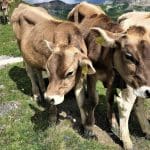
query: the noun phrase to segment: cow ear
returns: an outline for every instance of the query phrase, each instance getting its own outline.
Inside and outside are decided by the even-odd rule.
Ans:
[[[87,58],[84,58],[80,60],[80,65],[82,69],[82,74],[86,75],[89,74],[95,74],[96,72],[96,71],[93,66],[91,61]]]
[[[49,50],[52,52],[54,51],[54,47],[53,43],[46,40],[44,40],[45,43]]]
[[[114,33],[110,32],[98,27],[93,27],[95,28],[91,28],[91,31],[93,31],[97,33],[98,35],[96,38],[96,42],[101,45],[107,47],[114,47],[117,45],[115,44],[117,39],[121,36],[119,33]]]

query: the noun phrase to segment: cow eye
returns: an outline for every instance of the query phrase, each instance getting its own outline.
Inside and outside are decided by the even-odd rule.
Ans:
[[[65,76],[65,78],[68,78],[73,76],[74,75],[74,71],[69,71]]]
[[[138,64],[138,62],[133,56],[131,53],[127,52],[126,54],[125,52],[125,58],[135,64]]]
[[[134,59],[132,54],[128,52],[126,53],[125,54],[125,58],[128,60],[132,61],[132,63]]]
[[[132,54],[127,52],[126,54],[125,52],[125,58],[131,60],[133,58]]]

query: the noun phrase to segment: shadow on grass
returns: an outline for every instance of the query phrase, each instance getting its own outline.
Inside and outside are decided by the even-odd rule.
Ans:
[[[12,67],[9,71],[9,75],[12,80],[16,83],[18,90],[25,94],[30,96],[32,95],[31,84],[29,77],[28,77],[25,69],[17,66]]]
[[[59,115],[61,112],[65,112],[67,116],[71,116],[71,117],[76,119],[79,122],[76,124],[79,124],[80,120],[80,116],[78,108],[76,102],[74,98],[73,92],[72,91],[66,95],[63,103],[59,105],[57,105],[57,113],[54,113],[55,110],[49,110],[46,106],[42,104],[43,105],[39,104],[45,109],[43,110],[38,109],[40,108],[33,106],[35,105],[29,104],[30,108],[34,111],[34,115],[31,118],[31,120],[34,125],[34,130],[37,131],[41,130],[43,131],[47,129],[49,127],[57,123],[59,123],[60,120],[63,120],[67,118]]]
[[[10,69],[9,74],[10,78],[16,83],[18,90],[27,95],[31,95],[31,83],[29,78],[28,77],[24,68],[21,68],[17,66],[14,66],[14,67]],[[110,128],[108,122],[106,118],[106,109],[107,109],[105,97],[104,95],[100,95],[99,99],[100,99],[99,105],[97,107],[95,112],[96,124],[98,126],[102,129],[106,131],[111,137],[114,141],[114,142],[119,144],[122,145],[122,144],[118,137],[116,137],[111,131],[110,133]],[[69,116],[69,115],[76,119],[77,121],[75,125],[75,129],[79,128],[80,126],[81,121],[80,116],[79,109],[76,103],[73,91],[71,92],[65,96],[65,100],[63,103],[63,104],[57,106],[58,110],[58,114],[59,113],[63,111]],[[31,118],[31,120],[34,124],[34,129],[37,130],[44,130],[48,128],[51,124],[49,121],[49,115],[46,109],[43,111],[40,110],[34,106],[30,106],[33,111],[34,109],[35,114]],[[133,112],[132,112],[129,123],[130,130],[131,134],[138,137],[142,137],[143,135],[139,124],[136,117]]]
[[[38,108],[31,104],[29,104],[30,108],[36,113],[31,117],[31,122],[34,123],[34,130],[37,131],[44,131],[45,130],[52,125],[52,122],[49,121],[49,112],[46,110],[48,109],[46,109],[42,111]]]

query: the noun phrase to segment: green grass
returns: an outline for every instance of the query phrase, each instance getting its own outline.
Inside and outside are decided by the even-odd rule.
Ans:
[[[20,52],[16,43],[17,43],[13,32],[12,33],[12,29],[11,25],[0,25],[0,55],[4,55],[15,56],[20,56]]]
[[[0,118],[1,125],[0,132],[0,146],[2,150],[28,150],[26,149],[35,150],[86,150],[84,149],[91,150],[112,150],[113,148],[106,145],[102,145],[96,141],[88,140],[83,139],[75,130],[73,130],[69,122],[66,120],[56,126],[57,125],[52,125],[48,124],[46,114],[43,109],[36,104],[31,98],[30,93],[31,95],[31,85],[29,79],[28,79],[22,64],[12,65],[0,70],[0,85],[4,85],[5,89],[0,89],[0,104],[8,102],[19,102],[19,108],[1,117]],[[33,110],[28,104],[32,105],[32,108],[36,108]]]

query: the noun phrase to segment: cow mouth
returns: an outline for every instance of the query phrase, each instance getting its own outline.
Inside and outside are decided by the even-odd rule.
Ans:
[[[44,96],[46,101],[51,105],[57,105],[61,104],[64,100],[64,96],[60,95],[52,95],[50,96],[45,93]]]
[[[141,86],[141,87],[134,90],[134,94],[139,97],[144,98],[150,98],[150,87],[148,86]]]

